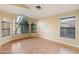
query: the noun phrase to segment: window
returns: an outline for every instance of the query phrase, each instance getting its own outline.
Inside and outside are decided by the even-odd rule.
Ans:
[[[25,16],[17,16],[14,21],[13,24],[13,30],[14,34],[18,34],[29,33],[29,24]]]
[[[2,37],[7,36],[11,35],[10,34],[10,22],[4,21],[2,21]]]
[[[36,24],[32,23],[31,26],[31,33],[35,33],[36,31]]]
[[[75,16],[71,16],[71,17],[60,18],[60,37],[70,38],[75,39]]]

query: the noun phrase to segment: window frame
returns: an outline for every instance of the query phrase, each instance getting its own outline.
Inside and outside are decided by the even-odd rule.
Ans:
[[[32,23],[31,26],[31,33],[36,33],[36,26],[38,26],[34,23]]]
[[[60,20],[60,37],[68,38],[73,39],[77,38],[76,37],[76,32],[75,21],[76,17],[74,16],[70,16],[66,17],[61,17]],[[74,37],[71,37],[61,36],[61,27],[62,29],[61,24],[61,20],[67,19],[71,19],[69,18],[74,18],[74,35],[73,33]],[[66,27],[65,26],[65,28],[66,28]],[[67,30],[68,30],[68,29],[67,28]]]
[[[4,21],[3,20],[1,21],[2,25],[2,37],[9,36],[10,34],[10,22]],[[4,30],[7,30],[8,32],[8,34],[4,35],[3,36]],[[8,24],[9,27],[8,28],[4,28],[5,25],[3,24]]]

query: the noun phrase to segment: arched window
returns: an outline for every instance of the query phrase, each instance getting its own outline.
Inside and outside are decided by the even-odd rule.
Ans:
[[[36,24],[32,23],[31,26],[31,33],[36,33]]]
[[[26,17],[24,16],[18,16],[14,19],[13,24],[13,30],[14,34],[18,34],[29,33],[29,24]]]

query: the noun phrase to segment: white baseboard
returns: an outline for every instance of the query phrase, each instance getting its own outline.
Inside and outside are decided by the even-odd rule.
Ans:
[[[58,42],[64,44],[71,46],[78,48],[79,48],[79,45],[77,45],[65,42],[64,41],[52,40],[53,41]]]
[[[60,43],[71,46],[78,48],[79,48],[79,45],[77,45],[69,43],[63,41],[55,40],[50,40],[52,41]],[[42,38],[42,39],[46,39],[47,38]],[[47,40],[48,40],[49,39],[47,39]]]
[[[10,41],[12,40],[7,40],[5,41],[0,43],[0,46]]]
[[[4,37],[1,37],[0,40],[1,41],[0,44],[1,45],[6,43],[12,40],[11,37],[12,36],[8,36]]]

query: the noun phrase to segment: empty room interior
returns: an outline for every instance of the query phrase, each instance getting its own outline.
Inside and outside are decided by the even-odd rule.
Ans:
[[[79,52],[79,4],[0,4],[0,54],[78,54]]]

